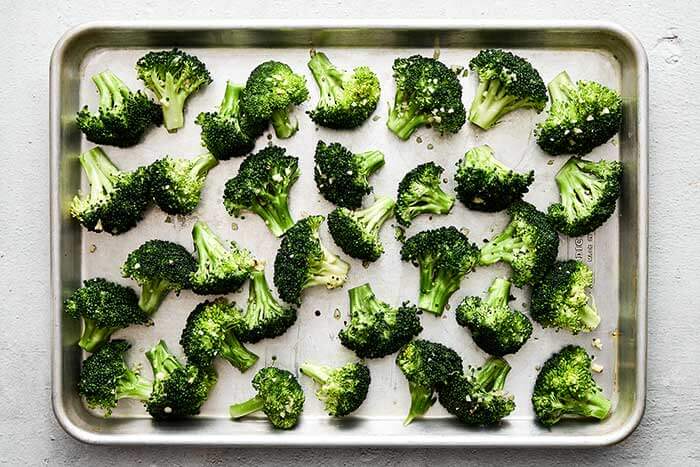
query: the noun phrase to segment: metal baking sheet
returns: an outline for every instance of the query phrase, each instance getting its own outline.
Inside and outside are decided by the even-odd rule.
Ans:
[[[647,71],[645,53],[634,36],[614,25],[596,23],[434,22],[220,23],[116,23],[84,25],[69,32],[58,42],[51,62],[51,110],[53,406],[58,420],[71,435],[88,443],[113,444],[272,445],[513,446],[587,446],[611,444],[624,438],[635,428],[643,412],[645,390],[647,177],[646,170]],[[542,209],[559,197],[553,177],[567,157],[550,157],[540,151],[532,136],[532,128],[545,114],[517,110],[487,133],[467,124],[458,135],[441,137],[433,130],[421,129],[407,142],[399,141],[385,126],[388,104],[393,99],[392,62],[397,56],[438,54],[444,64],[465,66],[481,47],[509,47],[532,61],[547,82],[565,68],[574,79],[594,79],[621,91],[626,108],[622,132],[610,142],[594,150],[589,157],[622,160],[626,171],[623,197],[613,218],[593,234],[579,238],[561,238],[560,258],[579,258],[595,270],[594,296],[603,319],[597,331],[577,336],[536,327],[531,339],[518,354],[506,357],[513,367],[506,386],[516,397],[517,409],[498,428],[471,429],[460,426],[436,403],[426,418],[406,427],[401,424],[409,402],[407,384],[391,357],[368,361],[373,379],[367,402],[351,417],[339,421],[326,416],[307,377],[299,378],[308,396],[302,421],[295,430],[283,432],[272,429],[262,417],[232,423],[227,416],[228,404],[252,396],[250,381],[256,370],[270,363],[294,372],[306,358],[334,365],[356,358],[340,344],[336,335],[348,318],[347,288],[370,282],[379,298],[394,304],[417,298],[417,269],[400,261],[393,228],[387,223],[381,233],[387,252],[370,267],[342,255],[352,266],[346,287],[332,291],[316,288],[307,290],[297,323],[283,337],[249,346],[261,357],[257,365],[243,375],[225,362],[216,362],[220,380],[198,417],[177,423],[153,423],[140,405],[123,401],[108,420],[88,410],[74,392],[82,354],[76,345],[80,325],[62,313],[60,302],[86,278],[101,276],[135,287],[134,283],[120,277],[119,267],[129,252],[147,239],[162,238],[192,247],[190,230],[195,219],[203,219],[225,239],[235,240],[268,262],[267,275],[272,280],[272,263],[279,243],[254,214],[238,220],[228,216],[221,202],[224,182],[235,174],[242,159],[224,161],[209,174],[200,206],[192,217],[171,217],[152,207],[138,227],[120,237],[86,232],[68,217],[68,204],[82,183],[77,155],[90,147],[73,124],[74,113],[86,103],[95,109],[98,97],[89,76],[108,67],[133,88],[142,88],[132,67],[144,51],[175,46],[183,48],[203,59],[215,81],[188,101],[185,127],[173,135],[160,128],[150,132],[143,143],[129,149],[104,148],[117,165],[129,170],[168,154],[187,158],[203,152],[194,116],[219,104],[227,80],[243,82],[252,68],[264,60],[279,59],[307,76],[312,99],[296,110],[301,129],[292,139],[279,141],[269,132],[259,139],[256,150],[271,142],[299,157],[302,176],[293,188],[290,201],[293,218],[327,213],[334,207],[318,195],[313,180],[313,153],[317,140],[339,141],[355,151],[378,149],[385,153],[386,165],[372,179],[376,194],[394,195],[399,180],[409,168],[432,159],[446,168],[447,189],[452,190],[455,163],[467,149],[481,143],[492,145],[498,158],[519,170],[534,169],[537,177],[525,199]],[[567,421],[549,430],[535,423],[529,397],[540,364],[567,342],[583,345],[604,369],[595,377],[613,401],[614,414],[602,423]],[[326,51],[332,61],[345,68],[368,65],[380,75],[383,96],[374,117],[357,131],[337,131],[316,127],[303,112],[316,104],[318,92],[306,65],[311,46]],[[454,319],[454,307],[467,295],[482,295],[494,277],[509,274],[505,265],[482,268],[466,277],[442,319],[423,314],[423,337],[445,343],[457,350],[468,364],[479,365],[486,357]],[[131,361],[146,363],[142,353],[161,338],[180,356],[179,335],[188,314],[202,298],[185,291],[178,297],[171,293],[156,314],[154,327],[133,327],[114,334],[132,341]],[[407,234],[447,224],[466,229],[474,242],[490,238],[508,222],[505,214],[476,213],[457,203],[449,216],[418,217]],[[462,77],[465,106],[471,101],[476,85],[476,76]],[[513,306],[527,311],[529,290],[515,289]],[[229,297],[244,304],[248,288]],[[323,225],[322,238],[339,253]],[[602,351],[591,347],[593,337],[602,340]]]

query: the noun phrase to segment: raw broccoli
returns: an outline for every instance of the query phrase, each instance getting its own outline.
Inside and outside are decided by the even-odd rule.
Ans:
[[[274,282],[280,296],[285,302],[300,305],[302,291],[309,287],[323,285],[330,289],[340,287],[345,283],[350,266],[335,254],[326,249],[319,237],[318,230],[324,219],[322,215],[307,217],[297,222],[286,234],[277,253],[274,265]]]
[[[406,240],[401,250],[401,260],[411,262],[420,268],[420,286],[418,308],[439,316],[443,313],[448,300],[455,291],[459,289],[462,278],[473,269],[479,259],[479,249],[463,233],[451,226],[421,232]]]
[[[158,207],[168,214],[181,215],[191,214],[199,204],[204,183],[208,172],[218,164],[218,160],[210,153],[206,153],[191,159],[172,158],[167,156],[152,163],[148,168],[152,196]]]
[[[269,146],[247,157],[241,164],[237,175],[226,182],[224,194],[224,205],[231,216],[239,216],[242,211],[250,211],[260,216],[272,233],[278,237],[285,233],[294,223],[290,214],[288,204],[289,193],[292,186],[300,176],[298,165],[298,158],[287,154],[285,149],[277,146]]]
[[[284,334],[295,322],[297,318],[297,312],[295,308],[281,305],[274,297],[268,285],[264,270],[259,266],[252,271],[249,287],[249,293],[246,311],[242,318],[244,330],[239,337],[245,342],[255,343],[265,338],[273,338]]]
[[[575,334],[592,331],[600,324],[600,318],[594,304],[585,291],[593,286],[593,274],[591,270],[585,263],[574,260],[556,262],[551,269],[533,289],[531,303],[531,317],[544,327],[553,327],[567,330]]]
[[[350,321],[345,329],[339,331],[339,338],[343,346],[354,351],[359,358],[380,358],[398,351],[422,331],[417,308],[405,302],[399,307],[393,307],[388,304],[377,299],[369,284],[365,284],[348,290],[350,301]]]
[[[139,168],[132,172],[125,172],[118,169],[100,147],[96,147],[80,155],[80,162],[86,174],[90,187],[90,192],[84,197],[77,195],[73,198],[70,208],[70,214],[89,230],[97,232],[106,231],[113,235],[118,235],[131,229],[141,220],[150,200],[150,191],[147,174],[145,168]]]
[[[571,236],[581,236],[592,232],[603,224],[613,213],[622,189],[623,168],[621,162],[600,160],[598,163],[573,157],[559,170],[555,178],[560,194],[561,202],[551,205],[548,210],[548,214],[554,226],[559,232]]]
[[[435,59],[415,55],[408,58],[397,58],[393,65],[393,75],[396,85],[395,101],[389,112],[387,127],[402,140],[406,140],[421,126],[429,125],[441,133],[457,133],[462,127],[466,120],[465,108],[462,102],[462,86],[454,72],[444,64]]]
[[[529,203],[518,201],[511,205],[508,209],[511,220],[504,230],[482,247],[479,261],[481,265],[490,265],[500,261],[509,263],[513,271],[512,281],[516,286],[521,287],[526,284],[536,284],[550,268],[557,257],[559,242],[559,237],[545,214],[539,211]]]
[[[509,306],[511,282],[502,278],[496,278],[488,290],[488,296],[484,301],[480,297],[472,296],[466,297],[458,307],[456,311],[456,318],[459,325],[466,327],[470,330],[473,340],[481,349],[490,354],[498,357],[517,352],[530,337],[533,329],[530,321],[522,312],[513,310]]]
[[[363,210],[353,211],[343,207],[336,208],[328,216],[328,224],[329,230],[336,244],[348,255],[358,259],[369,261],[376,261],[385,250],[379,237],[379,232],[385,221],[393,215],[394,200],[388,197],[378,197],[373,205]]]
[[[93,76],[92,79],[97,87],[100,97],[97,114],[90,113],[87,104],[77,113],[76,120],[77,125],[89,141],[98,144],[103,144],[121,147],[129,147],[138,143],[149,128],[154,125],[161,125],[163,116],[160,107],[140,91],[132,92],[112,71],[106,70]]]
[[[541,112],[547,103],[547,89],[538,71],[525,59],[509,52],[498,49],[487,49],[482,51],[470,61],[469,68],[478,75],[479,83],[469,113],[469,121],[485,130],[494,126],[505,115],[517,109],[528,108]]]
[[[149,317],[139,308],[137,295],[133,289],[108,281],[103,278],[94,278],[83,281],[83,286],[74,291],[72,295],[64,301],[64,311],[74,319],[82,318],[83,324],[83,329],[79,344],[81,348],[89,352],[93,352],[108,341],[111,335],[116,331],[134,324],[145,324],[150,322]]]
[[[523,195],[529,191],[529,187],[534,180],[534,171],[523,173],[516,172],[499,161],[494,156],[494,151],[487,144],[468,150],[463,159],[457,162],[457,170],[455,177],[457,198],[470,209],[487,212],[496,212],[505,209],[514,202],[522,199]]]
[[[381,91],[378,77],[371,69],[365,66],[356,67],[351,73],[334,66],[323,52],[312,51],[308,65],[320,89],[320,97],[316,108],[308,113],[313,121],[322,126],[335,129],[352,129],[358,127],[367,120],[377,107]]]
[[[361,207],[363,196],[372,192],[372,187],[367,179],[375,172],[384,165],[384,156],[382,152],[374,150],[358,153],[353,153],[339,143],[332,143],[328,145],[320,140],[316,146],[314,177],[320,193],[329,201],[339,206],[354,209]]]
[[[548,118],[535,127],[535,136],[538,144],[546,152],[553,155],[568,154],[585,155],[614,136],[620,129],[622,122],[622,99],[617,92],[596,82],[590,81],[578,81],[575,85],[564,70],[548,84],[551,101]]]
[[[574,416],[593,418],[601,420],[606,418],[610,412],[612,403],[603,394],[601,389],[594,380],[591,373],[591,358],[584,349],[578,346],[568,345],[548,359],[544,364],[537,377],[532,397],[532,402],[536,416],[543,425],[549,427],[559,422],[563,417]]]
[[[396,363],[399,367],[408,381],[411,398],[410,410],[403,424],[408,425],[416,418],[423,417],[436,401],[435,391],[441,389],[445,383],[456,376],[461,375],[463,371],[463,363],[461,357],[453,350],[441,344],[423,340],[414,340],[403,347],[397,356]]]
[[[395,211],[395,215],[399,224],[407,228],[418,215],[427,213],[438,214],[448,214],[454,205],[454,198],[444,192],[440,186],[441,178],[444,168],[431,161],[420,165],[408,172],[399,183]]]
[[[212,82],[211,76],[205,65],[197,57],[177,49],[167,51],[149,52],[137,61],[136,68],[138,76],[155,95],[161,105],[164,125],[169,132],[174,132],[184,126],[184,108],[187,98],[201,88]]]
[[[258,371],[252,381],[252,385],[257,392],[256,396],[244,402],[230,406],[229,411],[231,418],[237,419],[258,411],[262,411],[274,427],[282,429],[291,429],[298,423],[305,400],[304,393],[299,383],[292,373],[285,370],[272,367],[267,367]]]
[[[464,424],[470,426],[485,426],[497,424],[500,420],[509,415],[515,409],[514,396],[503,390],[506,378],[511,368],[507,362],[500,358],[489,358],[481,368],[469,367],[467,373],[451,379],[439,390],[439,402],[448,412],[456,417]]]
[[[311,378],[320,385],[316,393],[317,398],[324,403],[325,410],[330,416],[341,417],[348,415],[360,407],[366,398],[371,380],[369,368],[365,365],[360,363],[349,363],[338,368],[306,362],[300,366],[300,372]]]

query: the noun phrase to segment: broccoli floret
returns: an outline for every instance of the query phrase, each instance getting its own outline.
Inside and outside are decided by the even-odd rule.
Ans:
[[[252,385],[258,394],[247,401],[229,406],[230,417],[237,419],[258,411],[262,411],[274,427],[282,429],[291,429],[297,424],[303,409],[305,398],[302,388],[293,374],[288,371],[272,367],[267,367],[258,371],[252,381]]]
[[[422,331],[417,308],[405,302],[399,307],[393,307],[388,304],[377,299],[369,284],[365,284],[348,290],[350,301],[350,321],[346,327],[339,332],[339,338],[342,344],[347,348],[354,351],[359,358],[380,358],[398,351]]]
[[[184,108],[187,98],[201,88],[212,82],[211,76],[205,65],[197,57],[177,49],[167,51],[149,52],[137,61],[136,68],[138,76],[155,95],[161,105],[164,125],[169,132],[174,132],[184,126]]]
[[[575,85],[565,71],[555,77],[548,85],[551,102],[548,118],[535,127],[535,136],[538,144],[546,152],[553,155],[568,154],[585,155],[614,136],[620,129],[622,122],[622,99],[617,92],[596,82],[590,81],[578,81]]]
[[[408,425],[416,418],[423,417],[436,401],[435,391],[439,390],[451,379],[463,373],[463,363],[461,357],[453,350],[441,344],[423,340],[414,340],[403,347],[397,356],[396,363],[399,367],[408,381],[411,398],[410,410],[403,424]]]
[[[409,261],[420,269],[420,285],[418,307],[433,314],[440,316],[444,311],[446,304],[453,293],[458,290],[463,277],[472,270],[479,260],[479,249],[463,233],[451,226],[421,232],[406,240],[401,250],[401,257],[403,261]]]
[[[269,146],[247,157],[241,164],[237,175],[226,182],[224,194],[224,205],[231,216],[239,216],[242,211],[250,211],[260,216],[272,233],[278,237],[285,233],[294,223],[290,214],[288,204],[289,193],[292,186],[300,176],[297,157],[286,154],[286,149],[276,146]]]
[[[494,126],[505,115],[517,109],[528,108],[541,112],[547,103],[547,89],[538,71],[525,59],[509,52],[498,49],[487,49],[482,51],[470,61],[469,68],[478,75],[479,83],[469,113],[469,121],[485,130]]]
[[[601,389],[594,380],[591,373],[591,358],[584,349],[578,346],[568,345],[548,359],[544,364],[537,377],[532,398],[532,402],[536,416],[543,425],[549,427],[559,422],[565,416],[577,416],[597,419],[601,420],[606,418],[610,412],[612,403],[603,394]]]
[[[551,205],[548,210],[548,214],[554,226],[559,232],[571,236],[581,236],[592,232],[603,224],[613,213],[622,189],[623,168],[621,162],[600,160],[598,163],[573,157],[559,170],[555,178],[560,194],[561,202]]]
[[[64,301],[64,311],[74,319],[82,318],[83,324],[83,329],[79,344],[81,348],[89,352],[93,352],[108,341],[111,335],[116,331],[134,324],[146,324],[150,322],[149,316],[138,307],[138,297],[133,289],[108,281],[103,278],[94,278],[83,281],[83,286],[74,291],[72,295]]]
[[[121,234],[131,229],[143,218],[143,214],[148,205],[150,197],[150,190],[146,168],[139,168],[132,172],[120,171],[112,162],[100,147],[96,147],[80,155],[80,162],[86,174],[90,187],[90,192],[84,197],[77,195],[73,198],[70,208],[70,214],[89,230],[97,232],[106,231],[113,235]]]
[[[148,167],[148,171],[153,199],[160,209],[169,214],[178,215],[184,215],[192,213],[199,204],[204,183],[208,172],[218,164],[218,160],[210,153],[206,153],[191,159],[185,159],[166,157],[156,161]]]
[[[536,284],[550,268],[557,257],[559,242],[559,237],[545,214],[539,211],[529,203],[518,201],[510,206],[508,210],[511,220],[504,230],[482,247],[479,261],[481,265],[490,265],[500,261],[509,263],[513,271],[512,281],[516,286],[521,287],[526,284]]]
[[[244,325],[244,330],[239,337],[244,341],[254,343],[266,338],[273,338],[284,334],[295,322],[297,318],[297,312],[295,308],[281,305],[275,298],[270,289],[261,265],[253,270],[249,286],[249,293],[246,311],[242,318]]]
[[[444,168],[432,162],[428,162],[420,165],[408,172],[399,183],[395,211],[395,215],[399,224],[407,228],[418,215],[427,213],[436,214],[448,214],[453,207],[455,199],[444,192],[440,186],[441,178]]]
[[[105,417],[111,415],[112,409],[116,407],[119,400],[124,399],[134,399],[145,403],[149,399],[152,389],[152,382],[140,376],[140,369],[136,367],[130,368],[125,361],[125,353],[132,346],[125,340],[115,340],[107,343],[89,357],[83,361],[78,384],[78,394],[86,399],[88,407],[93,409],[98,408],[103,409]]]
[[[448,412],[456,417],[464,424],[470,426],[485,426],[497,424],[500,420],[509,415],[515,409],[514,396],[503,390],[506,378],[511,368],[507,362],[500,358],[489,358],[481,368],[469,367],[467,373],[451,379],[439,390],[439,402]]]
[[[350,265],[326,248],[319,238],[318,230],[325,217],[317,215],[307,217],[299,221],[291,228],[287,232],[283,238],[274,263],[274,282],[280,296],[285,302],[300,305],[302,291],[309,287],[323,285],[330,289],[341,287],[346,281]]]
[[[160,107],[140,91],[133,92],[111,71],[107,70],[97,74],[92,77],[100,96],[98,114],[91,113],[86,105],[77,113],[76,123],[88,140],[94,143],[123,147],[132,146],[140,142],[146,131],[152,126],[162,124],[162,112]]]
[[[516,172],[499,161],[494,156],[494,151],[487,144],[473,148],[466,153],[463,159],[457,162],[457,170],[455,177],[457,198],[470,209],[487,212],[496,212],[505,209],[514,202],[522,199],[523,195],[529,191],[529,187],[534,180],[534,171],[523,173]]]
[[[325,410],[330,416],[341,417],[348,415],[360,407],[366,398],[371,380],[369,368],[361,363],[349,363],[338,368],[306,362],[300,366],[300,372],[311,378],[320,385],[316,392],[317,398],[324,403]]]
[[[322,126],[335,129],[352,129],[358,127],[367,120],[377,107],[381,91],[378,77],[371,69],[365,66],[356,67],[351,73],[334,66],[323,52],[312,51],[308,65],[319,87],[320,97],[316,108],[308,113],[313,121]]]
[[[379,197],[372,206],[356,212],[343,207],[336,208],[328,216],[328,224],[329,230],[336,244],[347,254],[355,258],[368,261],[376,261],[385,250],[379,237],[379,232],[385,221],[393,215],[394,200],[388,197]]]
[[[522,312],[513,310],[509,306],[511,282],[502,278],[496,278],[488,290],[488,297],[484,300],[475,296],[466,297],[458,307],[456,311],[456,318],[459,325],[466,327],[470,330],[473,340],[481,349],[490,354],[498,357],[517,352],[530,337],[533,329],[530,321]]]
[[[389,112],[387,127],[402,140],[406,140],[421,126],[429,125],[441,133],[457,133],[462,127],[466,120],[465,108],[462,102],[462,86],[454,72],[440,61],[430,58],[415,55],[408,58],[397,58],[393,65],[393,75],[396,85],[395,101]]]
[[[593,331],[600,324],[600,317],[586,290],[591,288],[593,284],[593,272],[585,263],[575,260],[556,262],[552,268],[534,288],[532,293],[531,308],[531,317],[544,327],[552,327],[568,330],[574,334]]]

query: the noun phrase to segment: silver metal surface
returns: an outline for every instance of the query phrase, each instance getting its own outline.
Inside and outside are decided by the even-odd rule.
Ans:
[[[52,248],[53,406],[57,419],[70,434],[87,443],[114,444],[266,445],[465,446],[594,446],[615,443],[631,433],[643,416],[645,390],[647,243],[647,63],[643,48],[630,33],[612,24],[577,22],[533,22],[405,21],[369,22],[129,23],[86,24],[69,32],[57,44],[51,61],[51,234]],[[481,47],[492,46],[514,49],[531,60],[547,81],[566,68],[574,79],[594,79],[620,90],[626,107],[622,132],[588,157],[621,160],[625,166],[624,193],[615,216],[590,237],[562,240],[560,258],[577,257],[594,267],[596,281],[593,293],[603,321],[594,333],[576,336],[535,327],[533,338],[517,355],[507,357],[513,368],[506,387],[516,395],[517,410],[496,429],[469,429],[458,425],[437,403],[426,418],[404,428],[401,423],[409,402],[407,386],[391,357],[369,362],[373,380],[368,400],[354,416],[340,421],[327,418],[307,378],[300,377],[307,395],[304,417],[295,431],[277,432],[261,417],[232,423],[227,417],[227,404],[252,396],[250,380],[257,369],[270,363],[294,371],[305,358],[336,365],[354,357],[338,343],[337,333],[347,318],[347,289],[369,280],[380,298],[392,303],[416,299],[417,270],[399,260],[393,229],[387,224],[381,232],[387,253],[369,268],[347,258],[353,268],[345,288],[329,292],[320,288],[307,290],[297,324],[282,337],[249,346],[261,356],[258,365],[243,375],[226,364],[217,364],[220,380],[198,418],[176,423],[154,424],[138,404],[122,403],[108,420],[86,409],[74,390],[83,353],[76,347],[80,324],[62,314],[61,301],[85,278],[101,276],[135,287],[118,273],[127,253],[149,238],[171,239],[191,248],[190,229],[197,217],[206,220],[223,238],[235,240],[268,261],[268,280],[278,243],[255,215],[236,220],[227,215],[221,202],[224,182],[236,173],[240,160],[224,161],[209,174],[201,205],[193,216],[181,219],[152,208],[138,227],[120,237],[84,232],[68,215],[68,204],[82,184],[77,156],[89,147],[72,121],[76,111],[86,103],[94,107],[98,97],[88,77],[107,66],[134,88],[140,87],[132,66],[145,50],[179,46],[197,54],[211,70],[214,83],[188,101],[185,128],[170,136],[163,128],[153,130],[140,145],[130,149],[104,148],[120,168],[131,169],[167,154],[186,157],[202,153],[194,116],[219,104],[227,78],[241,83],[256,64],[270,58],[280,59],[308,77],[312,98],[296,112],[302,127],[290,140],[270,139],[301,159],[302,176],[291,192],[292,217],[329,212],[333,207],[318,195],[313,181],[313,152],[317,139],[342,142],[352,150],[381,149],[387,163],[372,180],[376,193],[393,195],[403,173],[419,163],[433,159],[445,167],[450,190],[455,163],[470,146],[489,143],[500,159],[518,169],[535,169],[536,181],[525,199],[543,209],[559,196],[552,178],[567,157],[555,158],[542,154],[531,136],[534,124],[545,116],[519,110],[487,133],[467,124],[459,134],[445,137],[423,128],[408,142],[400,142],[385,127],[387,104],[394,97],[390,66],[396,56],[438,51],[445,64],[464,66]],[[529,397],[538,366],[566,342],[583,345],[604,369],[596,378],[613,400],[614,413],[602,423],[566,421],[548,431],[534,422]],[[380,75],[383,97],[374,118],[353,133],[316,128],[302,111],[314,107],[318,92],[306,67],[310,46],[326,51],[333,61],[346,68],[367,64]],[[422,315],[423,337],[446,343],[459,351],[467,364],[479,365],[485,357],[454,319],[454,308],[464,296],[482,294],[495,276],[508,274],[504,265],[480,269],[466,278],[443,318]],[[190,310],[203,298],[184,292],[178,297],[170,295],[156,315],[153,328],[130,328],[115,334],[135,343],[129,357],[133,362],[144,362],[142,353],[162,337],[179,354],[179,333]],[[451,215],[418,218],[407,234],[444,224],[469,229],[469,238],[479,243],[505,226],[507,215],[475,213],[457,203]],[[467,106],[477,85],[475,76],[462,78]],[[514,290],[514,306],[524,309],[530,290]],[[602,351],[590,346],[593,337],[602,339]],[[230,297],[244,304],[246,290]],[[337,252],[324,227],[322,237]],[[258,149],[269,142],[262,136]]]

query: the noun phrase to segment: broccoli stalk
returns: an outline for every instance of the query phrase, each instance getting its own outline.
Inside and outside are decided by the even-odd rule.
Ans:
[[[476,91],[475,97],[470,108],[469,115],[470,121],[479,127],[487,129],[494,125],[497,120],[502,116],[520,107],[512,104],[519,102],[520,98],[517,96],[509,94],[507,87],[502,85],[501,81],[492,79],[487,81],[480,81]]]
[[[321,261],[313,262],[309,265],[308,279],[304,287],[311,287],[320,285],[324,285],[328,288],[334,288],[340,286],[345,282],[349,269],[349,265],[338,256],[327,249],[323,243],[319,241],[319,245],[322,253]]]
[[[365,209],[353,212],[345,208],[336,208],[328,217],[328,224],[331,235],[338,246],[347,254],[358,259],[374,261],[383,253],[384,249],[379,236],[379,232],[385,221],[393,215],[394,200],[388,197],[378,197],[373,205]]]
[[[264,269],[259,265],[251,274],[248,304],[242,319],[245,324],[245,331],[239,336],[243,341],[255,343],[264,338],[273,338],[284,334],[295,322],[297,318],[296,310],[292,307],[282,306],[273,296],[266,279]]]
[[[463,276],[455,271],[434,267],[435,260],[431,258],[427,258],[421,262],[419,278],[420,278],[420,286],[418,303],[418,307],[421,309],[437,315],[442,314],[449,299],[454,292],[459,289],[461,280]]]
[[[510,298],[511,283],[506,279],[498,277],[494,280],[488,290],[488,295],[485,301],[486,307],[497,308],[507,306]]]
[[[418,128],[431,122],[431,114],[425,113],[419,104],[414,100],[409,100],[410,95],[406,95],[402,89],[397,89],[395,96],[395,101],[397,104],[389,109],[388,119],[387,124],[388,128],[402,140],[407,140]]]
[[[500,391],[504,389],[506,379],[511,369],[510,365],[504,360],[500,358],[491,358],[482,365],[480,370],[476,374],[474,385],[486,391]]]
[[[241,418],[247,415],[260,411],[264,408],[265,402],[263,398],[256,396],[243,402],[231,405],[229,408],[229,414],[231,418],[236,419]]]
[[[259,357],[245,347],[236,336],[234,332],[228,332],[225,337],[219,349],[218,356],[226,360],[232,365],[237,368],[242,372],[246,371],[256,363]]]
[[[494,264],[499,261],[503,261],[511,263],[515,260],[516,256],[526,245],[525,241],[517,233],[515,224],[510,223],[505,229],[488,243],[481,248],[480,263],[483,265],[489,265]]]
[[[83,317],[83,329],[80,339],[78,343],[79,347],[89,352],[92,352],[108,341],[111,335],[116,331],[121,328],[121,326],[109,327],[100,327],[94,319]]]

